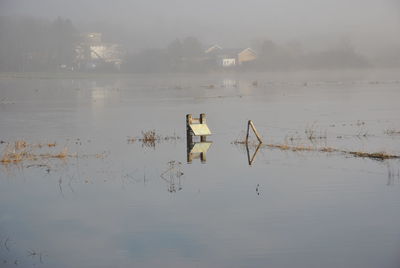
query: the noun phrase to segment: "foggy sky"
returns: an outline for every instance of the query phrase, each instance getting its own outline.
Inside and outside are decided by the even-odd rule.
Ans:
[[[316,44],[334,43],[346,38],[359,49],[365,51],[382,48],[386,46],[400,44],[400,0],[246,0],[201,0],[149,0],[145,1],[111,0],[0,0],[0,15],[14,16],[23,15],[53,19],[59,16],[70,19],[76,24],[89,29],[107,25],[113,29],[118,29],[121,34],[143,46],[161,46],[177,37],[196,36],[204,42],[209,44],[218,43],[224,46],[244,46],[255,40],[262,39],[270,39],[279,42],[286,42],[294,40]]]

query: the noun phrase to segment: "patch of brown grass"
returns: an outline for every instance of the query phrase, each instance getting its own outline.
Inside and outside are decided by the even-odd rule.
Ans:
[[[246,141],[242,140],[235,140],[231,142],[231,144],[238,145],[242,144],[241,145],[247,144],[246,143]]]
[[[23,140],[18,140],[12,144],[8,144],[5,149],[1,157],[0,162],[2,164],[14,164],[19,163],[25,161],[36,161],[36,160],[52,158],[64,159],[73,156],[68,154],[68,148],[64,147],[62,151],[57,153],[44,153],[46,154],[35,153],[34,150],[38,148],[42,148],[44,144],[30,144]],[[48,147],[56,147],[55,143],[53,144],[47,144]]]
[[[296,151],[316,151],[316,149],[312,147],[304,146],[292,146],[285,144],[268,144],[266,145],[270,148],[276,148],[281,150],[285,150]]]
[[[147,131],[142,131],[142,138],[137,139],[142,142],[142,144],[148,147],[155,147],[156,142],[160,140],[160,137],[157,135],[156,134],[155,130],[151,130]]]
[[[400,135],[400,130],[392,129],[388,129],[384,131],[385,134],[390,136],[399,135]]]
[[[64,147],[62,151],[60,153],[56,154],[49,154],[49,157],[52,158],[58,158],[63,159],[68,157],[69,156],[68,153],[68,148],[66,147]]]
[[[350,152],[345,152],[353,156],[358,157],[375,159],[379,160],[394,159],[400,158],[400,156],[398,155],[389,154],[385,152],[373,152],[375,153],[362,152],[348,151]]]
[[[5,149],[1,159],[0,158],[0,163],[6,164],[11,163],[16,163],[20,162],[25,159],[30,159],[35,157],[27,150],[28,145],[26,141],[21,140],[17,140],[19,141],[14,142],[14,144],[8,144]]]
[[[26,141],[22,140],[18,140],[17,142],[16,140],[14,146],[15,150],[20,150],[25,149],[28,145]]]

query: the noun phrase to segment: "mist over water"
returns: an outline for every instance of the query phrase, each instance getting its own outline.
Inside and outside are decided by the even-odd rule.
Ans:
[[[271,41],[282,47],[297,45],[296,49],[308,53],[335,50],[347,46],[367,59],[372,66],[399,66],[400,24],[400,10],[398,2],[393,0],[375,1],[370,0],[366,1],[357,0],[345,1],[318,1],[312,0],[302,1],[278,0],[260,1],[256,0],[246,1],[184,1],[180,0],[170,1],[128,1],[124,0],[114,1],[48,1],[17,1],[3,0],[0,4],[0,15],[9,18],[34,18],[52,21],[59,17],[70,20],[79,33],[92,32],[102,32],[105,42],[113,42],[123,45],[125,50],[130,53],[136,53],[148,49],[161,49],[166,47],[177,38],[183,39],[190,36],[196,37],[205,49],[213,44],[217,44],[224,48],[242,48],[251,47],[255,49],[264,41]],[[11,37],[0,31],[0,38],[4,42]],[[30,40],[40,39],[40,36],[30,36]],[[2,28],[7,26],[3,17]]]

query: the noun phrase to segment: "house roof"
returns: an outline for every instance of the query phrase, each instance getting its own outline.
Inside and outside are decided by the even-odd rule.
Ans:
[[[224,55],[236,57],[242,50],[243,49],[233,48],[223,48],[220,52],[219,50],[219,55]]]
[[[254,50],[250,48],[245,48],[247,49],[244,49],[238,53],[242,53],[246,51],[247,51],[256,55],[257,54]]]
[[[218,45],[214,45],[205,50],[205,54],[214,53],[223,49]]]
[[[244,53],[242,52],[248,51],[254,54],[256,54],[256,53],[253,49],[249,48],[244,48],[246,49],[240,48],[223,48],[218,45],[214,45],[205,50],[205,54],[212,55],[220,57],[231,58],[235,58],[237,57],[239,53]]]
[[[195,136],[211,135],[211,132],[207,125],[208,124],[191,124],[189,125]]]

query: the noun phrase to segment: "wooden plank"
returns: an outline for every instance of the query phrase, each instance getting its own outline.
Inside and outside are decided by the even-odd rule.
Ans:
[[[260,135],[256,129],[252,121],[250,120],[249,122],[251,127],[257,138],[260,143],[264,143],[263,142]]]
[[[194,135],[198,136],[205,135],[211,135],[211,131],[210,130],[206,124],[190,124],[190,127],[194,134]]]
[[[192,115],[191,114],[187,114],[186,117],[186,132],[187,144],[191,144],[192,142],[192,135],[190,125],[192,119]]]

